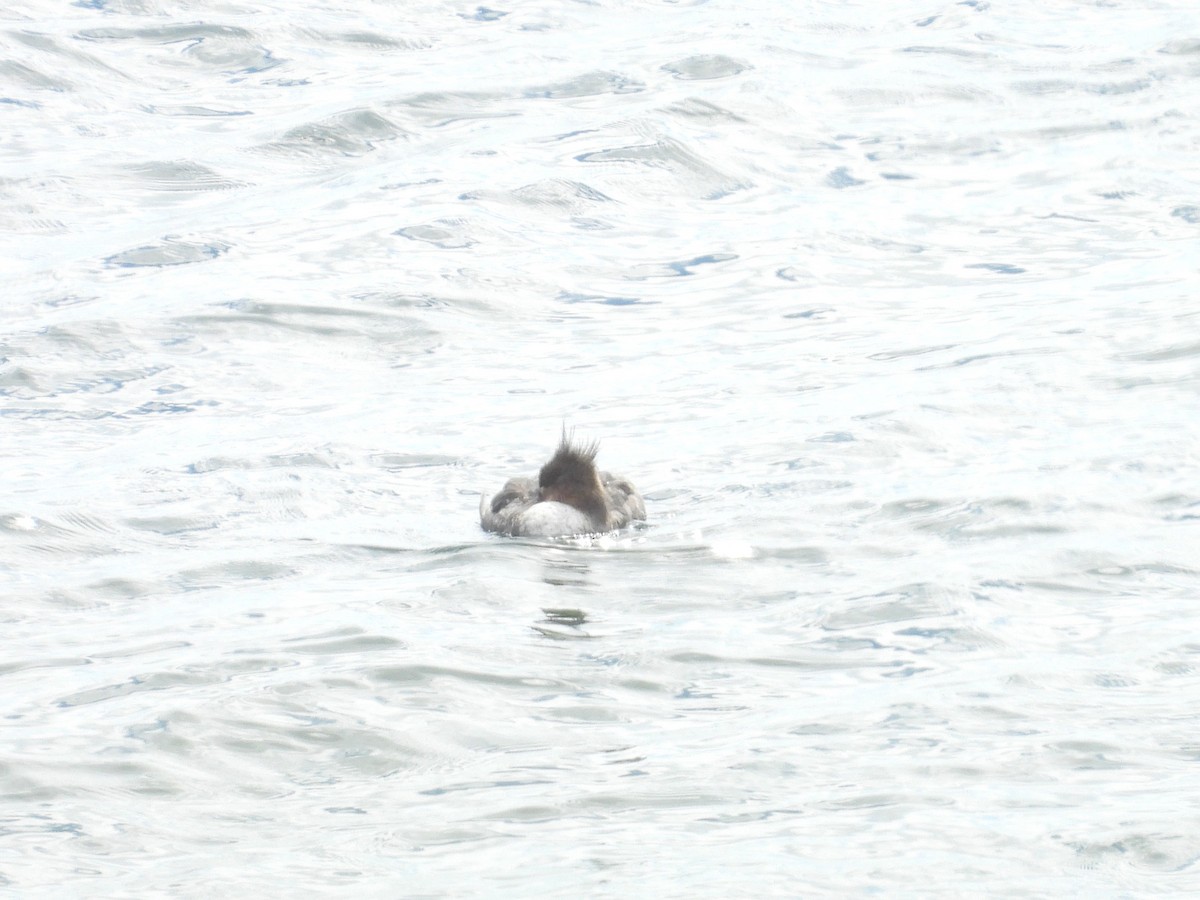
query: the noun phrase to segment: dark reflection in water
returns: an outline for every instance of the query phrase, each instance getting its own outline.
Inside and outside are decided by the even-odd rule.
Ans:
[[[590,594],[594,584],[592,568],[585,554],[565,555],[551,552],[543,560],[542,582],[557,588],[570,589],[570,593],[563,596],[564,600],[574,599],[581,588]],[[540,634],[557,639],[573,639],[592,637],[582,629],[589,618],[587,613],[577,607],[542,607],[545,619],[531,627]]]
[[[583,609],[567,608],[542,608],[545,618],[531,627],[536,631],[547,637],[562,640],[582,639],[593,637],[582,629],[588,620],[588,615]]]
[[[566,556],[556,554],[545,557],[542,578],[543,582],[550,585],[565,587],[590,588],[593,584],[591,577],[591,568],[584,555]]]

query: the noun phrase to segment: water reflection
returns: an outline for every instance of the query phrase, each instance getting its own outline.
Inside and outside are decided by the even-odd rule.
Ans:
[[[545,557],[542,577],[543,583],[561,587],[592,588],[591,567],[583,553],[569,556],[553,552]]]
[[[584,626],[588,619],[588,615],[584,610],[575,608],[542,608],[545,618],[531,626],[537,632],[547,637],[562,640],[567,640],[591,638],[593,636],[584,630]]]

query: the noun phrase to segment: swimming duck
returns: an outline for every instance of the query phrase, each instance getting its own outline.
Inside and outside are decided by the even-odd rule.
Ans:
[[[509,479],[501,490],[489,502],[486,493],[481,498],[479,510],[483,530],[517,536],[560,536],[606,532],[625,527],[635,519],[644,520],[646,516],[643,498],[628,479],[597,470],[594,462],[598,451],[598,443],[576,446],[565,432],[552,458],[541,468],[537,480],[521,477]]]

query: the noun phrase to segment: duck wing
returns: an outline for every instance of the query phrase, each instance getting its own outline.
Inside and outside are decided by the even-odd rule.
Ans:
[[[531,478],[518,477],[509,479],[501,490],[489,502],[486,494],[481,495],[480,510],[481,525],[485,531],[513,534],[518,517],[539,500],[537,483]]]
[[[631,481],[623,476],[617,476],[607,472],[599,472],[601,483],[605,493],[610,515],[610,526],[615,529],[626,527],[634,520],[644,520],[646,516],[644,500]]]

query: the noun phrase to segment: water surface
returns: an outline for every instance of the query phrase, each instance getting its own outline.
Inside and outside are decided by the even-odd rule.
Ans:
[[[1200,888],[1200,559],[1198,274],[1200,15],[1192,3],[814,4],[694,2],[303,4],[35,0],[0,12],[0,279],[0,622],[0,885],[17,896],[275,895],[444,896],[1181,896]],[[633,479],[647,496],[647,526],[617,536],[553,543],[496,538],[478,530],[478,494],[543,463],[564,424],[602,442],[600,463]]]

